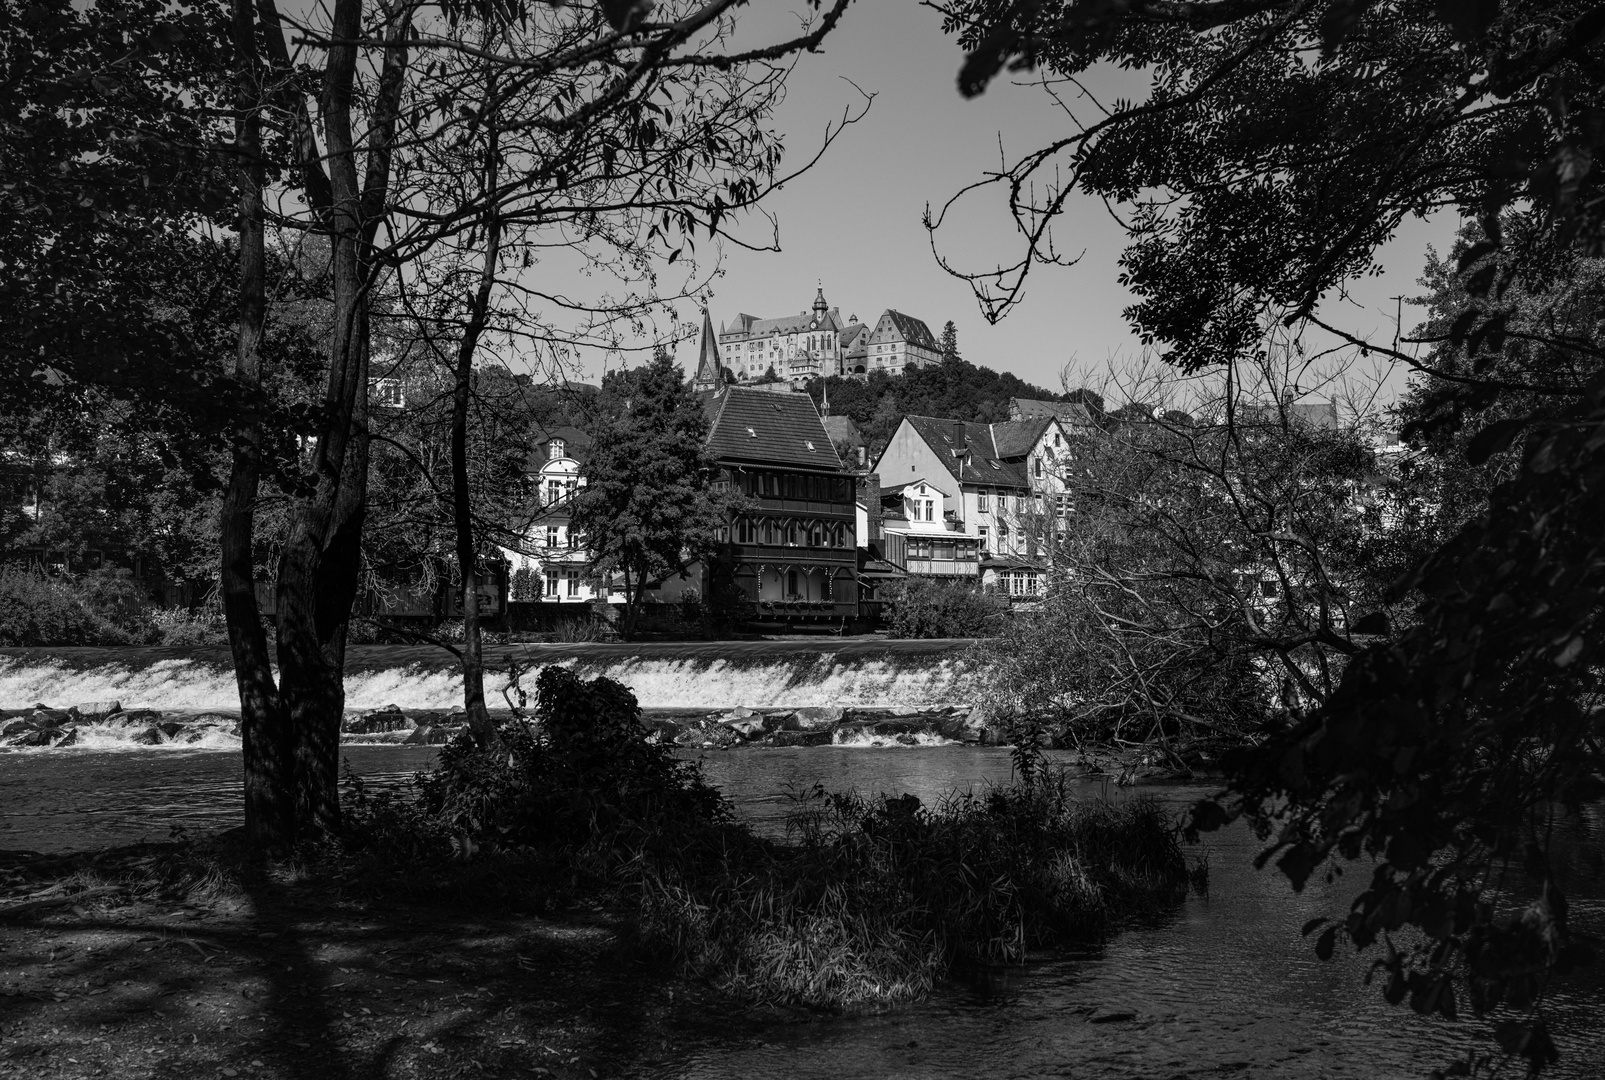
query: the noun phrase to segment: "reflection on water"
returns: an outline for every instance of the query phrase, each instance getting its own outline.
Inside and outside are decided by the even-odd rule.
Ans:
[[[649,1074],[691,1080],[779,1076],[833,1080],[868,1078],[1080,1077],[1119,1080],[1210,1077],[1323,1078],[1419,1077],[1463,1052],[1479,1025],[1423,1019],[1384,1004],[1377,989],[1363,986],[1366,963],[1350,955],[1320,964],[1298,930],[1311,917],[1341,913],[1357,884],[1317,882],[1297,896],[1275,874],[1253,872],[1249,862],[1259,845],[1240,826],[1207,839],[1212,881],[1208,897],[1191,897],[1169,917],[1124,929],[1101,944],[1051,956],[980,982],[950,984],[919,1006],[880,1015],[782,1024],[737,1039],[719,1030],[696,1036],[678,1060]],[[239,757],[225,751],[69,752],[0,756],[0,848],[60,849],[165,837],[175,822],[199,831],[238,823]],[[783,829],[787,787],[911,791],[929,802],[950,791],[1009,779],[1006,751],[956,748],[822,749],[748,749],[704,756],[705,767],[749,819],[767,831]],[[1560,985],[1549,1008],[1565,1058],[1555,1076],[1574,1080],[1599,1077],[1605,1056],[1605,1029],[1596,1016],[1605,983],[1596,969]],[[1575,925],[1595,935],[1605,928],[1600,815],[1596,812],[1566,822],[1562,845]],[[354,770],[385,782],[403,778],[433,760],[429,747],[347,746],[342,752]],[[1151,794],[1181,806],[1205,793],[1202,788],[1163,788]],[[1088,795],[1127,796],[1089,784]]]

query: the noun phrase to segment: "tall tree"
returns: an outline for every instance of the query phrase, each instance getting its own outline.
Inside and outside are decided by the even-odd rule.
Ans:
[[[727,49],[739,0],[666,4],[658,21],[599,7],[454,4],[428,9],[406,0],[342,0],[295,31],[318,65],[292,64],[284,24],[272,0],[235,6],[236,80],[236,133],[229,153],[240,163],[265,164],[253,147],[253,124],[285,136],[272,163],[304,200],[304,210],[242,169],[238,177],[240,233],[250,236],[270,193],[276,225],[315,234],[327,248],[329,301],[321,398],[305,410],[305,449],[284,481],[292,496],[275,581],[277,680],[271,668],[254,595],[243,583],[244,545],[263,462],[248,410],[240,413],[225,533],[234,536],[227,609],[246,718],[247,830],[256,841],[283,845],[339,828],[337,770],[346,632],[360,579],[371,435],[368,390],[378,294],[405,290],[408,272],[442,243],[512,218],[520,196],[537,205],[540,191],[574,189],[567,205],[573,220],[631,209],[650,240],[682,251],[697,228],[716,232],[772,180],[781,150],[772,132],[742,129],[756,172],[727,178],[701,199],[675,201],[672,188],[735,135],[713,124],[702,130],[702,144],[662,139],[686,104],[721,88],[730,95],[769,94],[784,77],[784,58],[817,45],[840,18],[849,0],[838,0],[794,38],[750,50]],[[481,146],[487,68],[531,95],[518,129],[587,148],[574,167],[503,173],[500,187],[441,201],[418,182],[435,147]],[[585,180],[608,176],[621,153],[663,154],[657,183],[624,188],[617,202],[600,201]],[[257,270],[249,261],[241,269],[242,320],[234,383],[249,387]],[[586,139],[600,118],[619,117],[612,143]],[[663,73],[678,72],[690,90],[684,99],[664,93]],[[485,158],[470,150],[467,177],[479,177]],[[253,22],[257,49],[246,48],[247,21]]]
[[[611,373],[603,382],[608,417],[596,428],[584,485],[574,499],[570,527],[581,534],[595,574],[605,582],[617,576],[623,587],[626,607],[620,628],[627,638],[635,635],[648,593],[714,553],[734,510],[733,496],[714,485],[717,469],[705,446],[709,426],[702,405],[673,361],[662,351],[646,366]]]
[[[952,320],[948,320],[943,327],[940,337],[941,352],[944,364],[956,364],[961,358],[958,347],[956,325]]]

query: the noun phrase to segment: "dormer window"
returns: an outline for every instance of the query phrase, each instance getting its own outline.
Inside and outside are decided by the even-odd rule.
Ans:
[[[556,460],[565,456],[566,445],[563,439],[554,438],[548,441],[548,460]]]

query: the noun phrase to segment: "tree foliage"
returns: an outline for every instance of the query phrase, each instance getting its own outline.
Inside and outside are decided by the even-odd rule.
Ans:
[[[626,607],[620,630],[627,636],[633,635],[649,590],[685,573],[694,562],[707,561],[719,544],[735,504],[729,491],[715,488],[716,466],[705,445],[709,425],[701,404],[671,359],[661,351],[648,365],[612,372],[603,382],[605,416],[594,430],[586,481],[574,499],[570,528],[581,533],[595,574],[606,581],[616,576],[622,581]]]
[[[870,447],[871,457],[884,447],[904,415],[928,415],[985,423],[1007,420],[1011,397],[1059,400],[1062,395],[1030,384],[1010,372],[1001,372],[957,358],[951,363],[922,368],[911,367],[897,376],[877,370],[860,379],[835,376],[808,381],[807,389],[817,403],[822,403],[827,385],[831,414],[851,417],[856,422]]]
[[[954,0],[941,4],[947,27],[969,52],[959,87],[978,94],[1004,65],[1039,68],[1054,91],[1101,63],[1150,71],[1147,96],[1118,102],[974,188],[1001,187],[1027,244],[1019,259],[993,272],[967,273],[989,317],[996,318],[1018,300],[1032,265],[1062,260],[1051,231],[1073,191],[1089,194],[1121,207],[1131,235],[1122,280],[1139,298],[1128,314],[1146,340],[1162,343],[1176,363],[1191,370],[1253,352],[1267,318],[1318,318],[1317,305],[1338,284],[1373,270],[1376,251],[1404,220],[1446,207],[1495,225],[1503,209],[1525,202],[1586,247],[1598,247],[1602,220],[1592,156],[1605,131],[1598,67],[1605,13],[1585,0],[1489,4],[1408,0],[1384,2],[1265,0],[1177,5],[1150,0],[1124,5],[1051,3],[1046,0]]]

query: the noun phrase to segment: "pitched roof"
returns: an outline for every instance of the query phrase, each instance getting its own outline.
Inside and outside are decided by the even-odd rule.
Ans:
[[[865,446],[866,442],[857,424],[848,416],[835,415],[822,417],[822,423],[833,442],[841,442],[857,447]]]
[[[731,385],[719,393],[704,399],[711,418],[708,446],[716,458],[723,461],[796,467],[819,471],[841,471],[843,467],[810,395],[773,393]]]
[[[888,308],[883,315],[890,318],[898,334],[906,341],[934,349],[937,347],[935,339],[927,325],[922,320]]]
[[[814,330],[840,331],[843,325],[837,308],[830,308],[822,318],[816,322],[816,315],[812,311],[771,319],[762,319],[741,313],[728,327],[724,336],[741,336],[752,337],[803,332]]]
[[[1048,418],[987,424],[911,415],[904,418],[936,454],[952,477],[962,483],[1028,488],[1029,480],[1024,459],[1050,422]]]
[[[546,445],[554,439],[561,439],[564,443],[565,456],[584,464],[588,459],[593,440],[590,434],[575,426],[565,424],[535,429],[532,449],[526,464],[531,471],[539,471],[549,459]]]
[[[854,322],[841,331],[839,340],[841,349],[861,355],[866,352],[868,338],[871,328],[863,324]]]
[[[1026,419],[1047,416],[1055,416],[1074,426],[1096,426],[1096,422],[1087,407],[1079,402],[1059,402],[1040,399],[1020,398],[1010,398],[1011,418]]]

